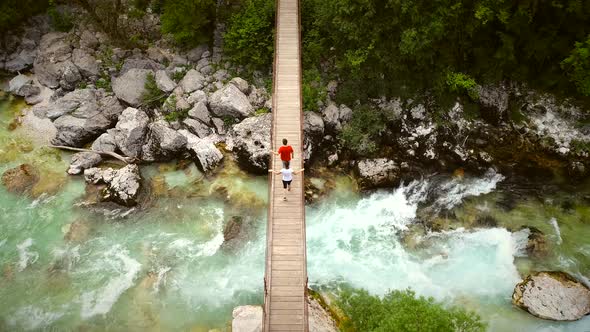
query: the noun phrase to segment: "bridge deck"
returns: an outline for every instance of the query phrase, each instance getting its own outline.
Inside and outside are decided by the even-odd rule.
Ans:
[[[307,290],[306,247],[303,184],[303,174],[294,176],[290,192],[287,195],[287,201],[283,201],[282,179],[280,175],[272,175],[270,179],[270,192],[267,240],[265,286],[264,331],[308,331],[307,304],[306,294]],[[297,170],[302,169],[302,124],[301,89],[300,40],[299,0],[277,0],[277,15],[275,45],[272,142],[275,152],[282,143],[282,139],[286,137],[296,153],[291,168]],[[279,156],[274,156],[271,161],[273,169],[280,169],[282,165]]]

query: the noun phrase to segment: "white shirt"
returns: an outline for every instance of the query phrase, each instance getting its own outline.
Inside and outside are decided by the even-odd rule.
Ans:
[[[282,170],[281,168],[282,180],[285,181],[292,181],[293,177],[293,170],[291,169],[287,169],[283,168]]]

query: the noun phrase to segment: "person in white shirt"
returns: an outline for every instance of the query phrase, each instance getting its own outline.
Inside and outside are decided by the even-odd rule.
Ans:
[[[287,199],[287,191],[290,191],[290,186],[293,178],[293,174],[298,174],[303,172],[304,168],[301,169],[297,171],[293,171],[290,167],[290,163],[288,161],[284,162],[284,166],[281,170],[275,171],[271,169],[267,171],[276,174],[282,174],[282,180],[283,184],[284,194],[283,200],[286,201]]]

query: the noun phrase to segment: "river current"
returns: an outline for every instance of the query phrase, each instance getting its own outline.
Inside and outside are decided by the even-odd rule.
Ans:
[[[89,209],[85,203],[86,190],[82,178],[65,175],[70,154],[50,152],[34,143],[19,130],[7,131],[8,126],[23,105],[11,99],[0,104],[0,173],[27,161],[41,170],[41,179],[33,197],[13,195],[0,185],[0,331],[69,330],[107,331],[228,330],[232,309],[238,305],[262,303],[265,245],[266,177],[249,177],[229,162],[217,178],[204,177],[194,166],[179,168],[173,163],[142,167],[142,175],[152,184],[152,203],[143,211]],[[379,296],[391,289],[411,288],[419,294],[477,311],[487,323],[490,331],[590,331],[590,317],[572,323],[558,323],[538,319],[510,305],[511,293],[521,274],[536,270],[551,269],[566,271],[583,281],[590,273],[590,209],[585,191],[520,198],[507,210],[503,175],[490,170],[485,176],[461,178],[439,175],[402,185],[398,188],[363,194],[355,193],[347,176],[339,177],[334,193],[307,208],[308,275],[311,287],[326,294],[335,294],[344,285],[364,288]],[[466,225],[484,215],[497,220],[497,227],[463,229],[460,223],[443,231],[426,233],[414,232],[420,219],[435,216],[441,220],[458,220]],[[527,232],[518,229],[526,224],[545,232],[553,254],[541,263],[528,259],[525,250]],[[233,215],[245,218],[251,234],[233,247],[223,246],[223,227]]]

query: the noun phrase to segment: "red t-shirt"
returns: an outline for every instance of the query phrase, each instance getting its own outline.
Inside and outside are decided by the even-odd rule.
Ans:
[[[285,161],[289,161],[291,160],[291,156],[293,152],[293,150],[291,146],[289,145],[287,146],[281,146],[278,151],[278,152],[281,156],[281,160]]]

